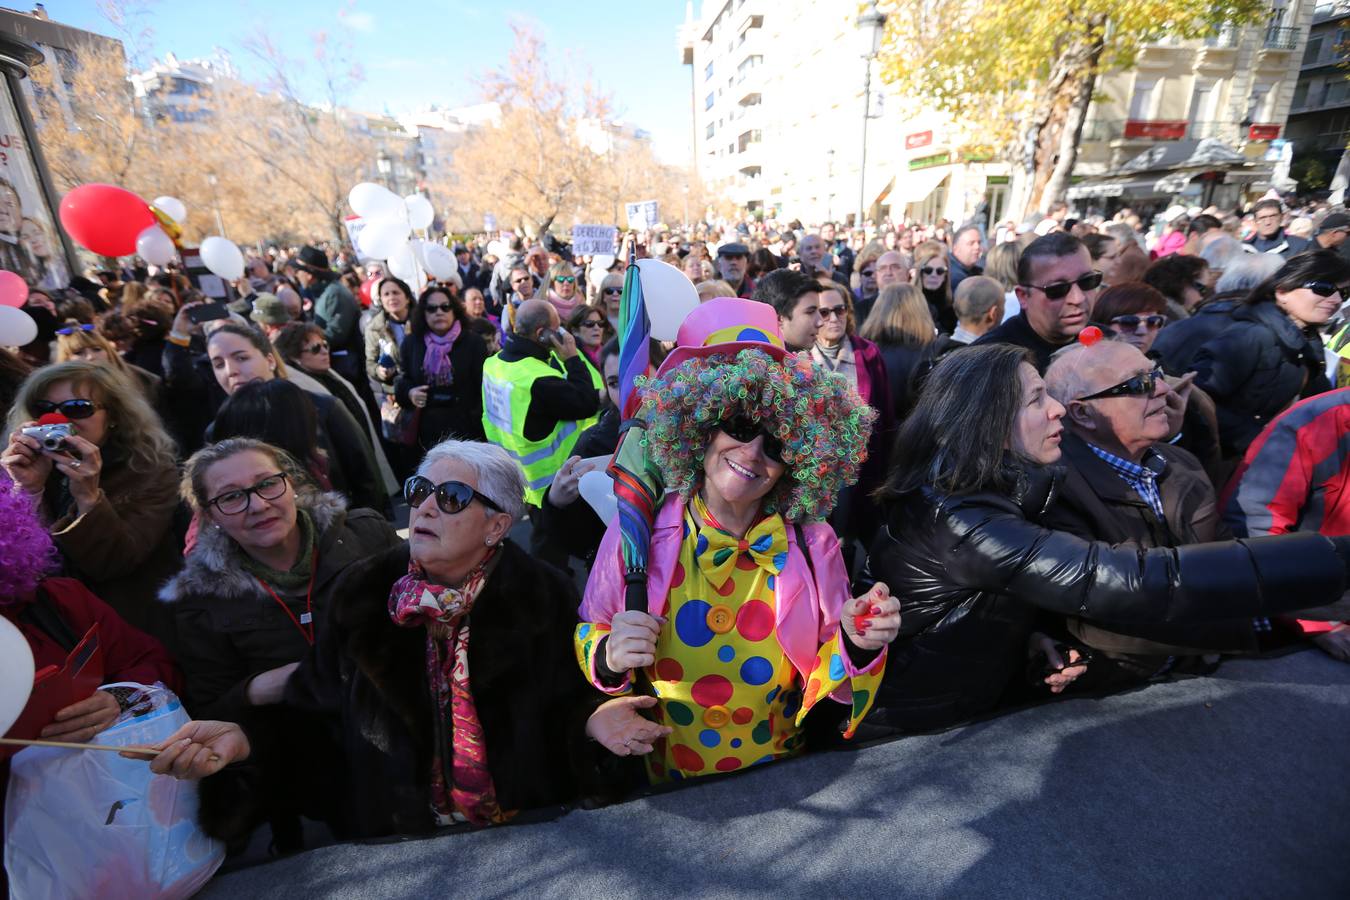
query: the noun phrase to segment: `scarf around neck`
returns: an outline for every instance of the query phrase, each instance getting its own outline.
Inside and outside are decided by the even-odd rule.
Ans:
[[[275,589],[286,591],[300,590],[307,586],[311,579],[317,542],[316,528],[309,512],[302,509],[297,509],[297,525],[300,530],[301,551],[294,565],[286,571],[275,569],[257,561],[246,553],[243,556],[240,566],[244,571],[262,580]]]
[[[425,355],[423,365],[423,370],[429,381],[439,384],[449,384],[453,382],[453,372],[450,356],[454,343],[461,334],[462,326],[457,319],[445,335],[437,335],[429,331],[424,336]]]

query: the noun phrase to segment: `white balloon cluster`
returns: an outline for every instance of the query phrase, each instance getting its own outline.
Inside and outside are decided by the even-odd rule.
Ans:
[[[143,230],[138,236],[136,242],[136,254],[152,265],[163,266],[173,260],[177,253],[177,249],[172,238],[158,222]],[[181,228],[187,217],[186,207],[180,199],[170,196],[159,196],[152,201],[152,205]]]
[[[454,255],[443,245],[414,237],[412,231],[424,231],[430,227],[434,218],[434,209],[428,198],[418,193],[402,198],[383,186],[369,182],[362,182],[351,189],[348,199],[353,211],[366,221],[357,239],[357,249],[362,256],[385,261],[388,271],[420,291],[425,281],[424,272],[438,279],[448,279],[456,273]]]

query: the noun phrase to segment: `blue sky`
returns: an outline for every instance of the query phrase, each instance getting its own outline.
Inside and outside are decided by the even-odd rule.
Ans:
[[[591,72],[596,82],[612,96],[618,116],[651,132],[661,157],[674,162],[688,158],[689,76],[676,51],[676,28],[684,17],[684,0],[587,0],[583,3],[513,0],[498,3],[460,0],[153,0],[123,3],[130,13],[130,32],[150,31],[146,47],[153,58],[173,50],[182,59],[209,55],[218,47],[228,51],[247,79],[251,58],[242,43],[261,26],[289,59],[309,59],[313,34],[322,30],[350,45],[364,72],[364,81],[351,98],[351,105],[368,111],[397,113],[433,102],[448,107],[476,101],[474,78],[504,61],[512,42],[511,21],[529,23],[542,36],[559,71]],[[126,39],[100,11],[97,0],[45,0],[51,20]]]

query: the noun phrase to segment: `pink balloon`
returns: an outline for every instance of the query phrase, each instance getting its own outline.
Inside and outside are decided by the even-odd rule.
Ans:
[[[28,296],[29,290],[25,281],[15,273],[8,271],[0,271],[0,306],[19,308],[23,306]]]

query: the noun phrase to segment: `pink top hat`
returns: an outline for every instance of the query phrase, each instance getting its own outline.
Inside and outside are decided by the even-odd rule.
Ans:
[[[658,378],[689,359],[721,354],[733,356],[745,349],[760,349],[780,362],[789,355],[780,332],[777,313],[771,305],[757,301],[722,296],[703,303],[688,314],[678,329],[676,347],[661,364],[657,372]]]

